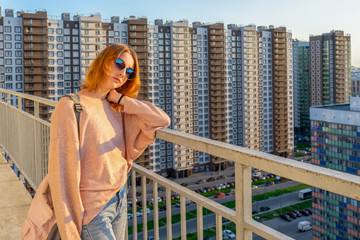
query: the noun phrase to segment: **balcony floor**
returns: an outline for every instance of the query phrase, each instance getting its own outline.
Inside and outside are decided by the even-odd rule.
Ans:
[[[16,175],[11,168],[2,155],[0,153],[0,221],[0,239],[4,239],[13,240],[21,239],[21,228],[23,223],[25,219],[32,199],[30,195],[20,180],[16,176]]]

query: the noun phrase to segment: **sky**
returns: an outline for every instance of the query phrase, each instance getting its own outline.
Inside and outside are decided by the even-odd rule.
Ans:
[[[129,1],[119,0],[60,0],[56,1],[48,0],[0,0],[1,12],[3,15],[5,9],[14,9],[15,12],[23,10],[33,12],[37,10],[46,10],[48,15],[60,17],[62,12],[68,12],[72,16],[76,14],[87,15],[100,13],[103,19],[109,21],[112,16],[119,16],[121,20],[128,16],[143,17],[147,17],[150,23],[157,19],[178,21],[183,19],[188,20],[190,24],[195,21],[210,23],[222,22],[225,24],[236,24],[243,25],[254,24],[258,26],[266,26],[270,25],[279,26],[286,26],[292,33],[294,38],[309,41],[309,35],[318,35],[335,30],[342,30],[347,34],[351,34],[351,45],[352,65],[360,67],[360,0],[250,0],[183,0],[179,1],[171,0],[133,0]]]

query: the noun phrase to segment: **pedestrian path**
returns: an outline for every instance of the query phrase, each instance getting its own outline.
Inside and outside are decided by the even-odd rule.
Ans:
[[[21,239],[21,230],[22,224],[26,217],[28,209],[30,205],[32,199],[30,195],[20,180],[18,179],[13,171],[2,155],[0,153],[0,239],[12,240],[16,240]]]

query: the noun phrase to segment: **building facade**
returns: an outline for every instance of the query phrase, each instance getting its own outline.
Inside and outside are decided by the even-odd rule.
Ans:
[[[351,75],[351,44],[350,35],[345,35],[343,31],[331,31],[333,32],[323,34],[319,36],[310,36],[310,66],[311,106],[350,102],[349,101],[351,90],[350,73]]]
[[[310,65],[309,50],[309,42],[304,41],[300,41],[296,39],[293,42],[293,67],[294,89],[294,131],[300,133],[310,133],[310,73],[309,69]]]
[[[360,96],[352,96],[350,99],[350,104],[343,104],[329,105],[314,107],[310,108],[311,128],[312,163],[318,165],[328,168],[356,175],[360,175]],[[360,201],[352,199],[327,191],[315,188],[313,192],[313,240],[328,239],[359,239],[360,226],[359,217]]]

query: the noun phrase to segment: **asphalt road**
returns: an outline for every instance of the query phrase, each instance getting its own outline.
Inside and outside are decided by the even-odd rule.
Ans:
[[[303,216],[299,218],[294,219],[292,222],[288,222],[280,218],[277,218],[270,220],[262,222],[262,224],[263,224],[270,227],[291,237],[297,240],[311,240],[312,238],[312,231],[300,232],[297,227],[299,221],[307,221],[312,222],[312,217],[311,215],[309,216]],[[262,240],[265,239],[255,234],[253,236],[253,240]]]

